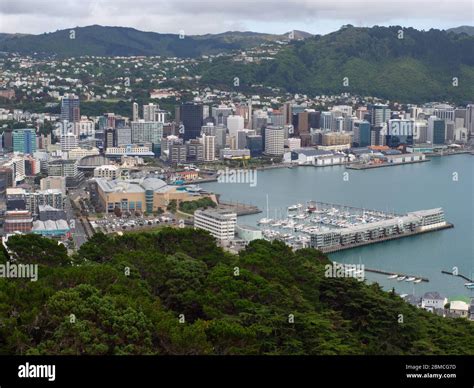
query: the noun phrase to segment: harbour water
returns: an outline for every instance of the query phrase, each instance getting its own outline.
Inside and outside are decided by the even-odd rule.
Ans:
[[[269,194],[269,217],[285,213],[288,206],[298,203],[304,204],[311,200],[398,213],[442,207],[447,221],[454,224],[454,228],[385,242],[329,254],[330,259],[343,263],[363,264],[368,268],[417,275],[430,279],[428,283],[414,284],[410,282],[391,280],[384,275],[366,273],[367,280],[377,282],[386,289],[394,288],[398,293],[414,293],[420,295],[427,291],[437,291],[448,297],[463,296],[474,296],[474,292],[465,288],[463,279],[443,274],[441,270],[451,271],[455,266],[460,273],[472,278],[474,274],[474,158],[470,154],[433,158],[430,162],[379,169],[357,171],[338,166],[320,168],[310,167],[287,168],[259,171],[255,187],[242,183],[208,183],[201,185],[205,189],[220,194],[224,201],[235,201],[256,205],[265,212],[259,214],[239,217],[238,223],[256,226],[259,219],[266,216],[266,194]]]

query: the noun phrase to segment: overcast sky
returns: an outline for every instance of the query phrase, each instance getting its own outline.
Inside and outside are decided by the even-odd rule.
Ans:
[[[0,32],[17,33],[41,33],[79,26],[85,26],[93,24],[133,27],[140,30],[171,33],[178,33],[183,29],[187,35],[224,32],[230,30],[283,33],[293,30],[302,30],[315,34],[323,34],[337,30],[342,24],[352,24],[356,26],[393,25],[411,26],[420,29],[438,28],[443,29],[464,25],[473,25],[474,15],[473,0],[309,0],[116,0],[0,0]]]

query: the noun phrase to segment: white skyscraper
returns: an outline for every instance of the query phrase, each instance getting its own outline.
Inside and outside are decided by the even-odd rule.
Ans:
[[[227,117],[227,126],[231,137],[236,137],[237,135],[237,131],[244,129],[244,119],[242,116],[232,115]]]
[[[143,119],[146,121],[157,121],[157,115],[156,115],[159,110],[159,106],[151,103],[147,105],[143,105]]]
[[[282,128],[278,127],[272,127],[270,126],[265,129],[265,154],[270,155],[278,156],[284,154],[284,132]]]
[[[216,147],[215,142],[216,137],[203,134],[202,137],[203,151],[204,157],[204,161],[208,162],[216,160],[215,159],[215,151]]]
[[[132,106],[132,121],[138,121],[139,117],[139,107],[138,103],[134,102]]]

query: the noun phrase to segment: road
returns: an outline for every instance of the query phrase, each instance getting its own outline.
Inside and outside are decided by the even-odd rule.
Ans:
[[[87,236],[83,226],[79,219],[76,218],[72,203],[73,200],[79,197],[85,186],[85,184],[83,184],[76,189],[70,189],[68,192],[67,199],[65,205],[65,209],[68,219],[70,222],[71,232],[75,245],[76,249],[79,249],[81,245],[87,241]],[[73,220],[75,222],[71,222]]]

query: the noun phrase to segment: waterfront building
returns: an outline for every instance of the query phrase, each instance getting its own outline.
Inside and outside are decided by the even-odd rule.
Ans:
[[[444,119],[440,119],[435,116],[430,116],[428,120],[427,141],[433,144],[444,144],[446,140],[446,123]]]
[[[241,159],[249,159],[250,157],[250,151],[251,150],[247,149],[240,150],[234,149],[225,148],[220,150],[219,154],[219,158],[222,159],[236,160]]]
[[[392,147],[397,147],[401,145],[413,145],[414,135],[414,129],[415,121],[410,119],[391,119],[388,123],[387,129],[386,142],[387,146]]]
[[[326,231],[322,230],[311,235],[311,247],[318,249],[326,250],[337,249],[345,246],[376,241],[387,237],[400,236],[409,232],[421,232],[446,227],[447,224],[444,218],[444,211],[440,208],[435,209],[410,212],[403,216],[393,218],[344,228]]]
[[[236,213],[212,210],[196,210],[194,214],[194,227],[197,229],[202,229],[208,231],[212,236],[221,241],[224,240],[234,240],[237,217]]]
[[[262,156],[263,150],[263,145],[262,136],[260,135],[250,135],[246,138],[247,142],[247,146],[245,147],[249,150],[251,158],[255,157],[259,157]]]
[[[156,178],[149,178],[126,180],[108,180],[104,178],[95,178],[95,189],[97,192],[97,204],[106,212],[112,212],[116,207],[123,211],[141,211],[151,213],[159,209],[166,210],[171,200],[176,200],[178,203],[182,201],[192,201],[202,198],[202,196],[189,193],[185,190],[181,190],[176,186],[167,185],[166,182]],[[216,197],[210,196],[214,201]]]
[[[354,121],[353,126],[354,126],[353,131],[354,132],[353,145],[356,147],[366,147],[371,145],[370,136],[371,138],[371,130],[370,123],[365,120],[357,120],[359,121]]]
[[[284,132],[282,127],[277,127],[269,126],[265,128],[265,154],[272,156],[282,156],[284,153]]]
[[[335,165],[344,163],[346,157],[342,154],[335,154],[334,152],[330,151],[315,149],[310,147],[308,148],[301,148],[285,153],[283,159],[284,163],[292,163],[300,165],[327,166],[331,165]]]
[[[263,234],[261,230],[255,227],[247,225],[242,225],[236,224],[235,229],[236,235],[241,239],[247,242],[249,242],[257,239],[261,239],[263,238]]]

